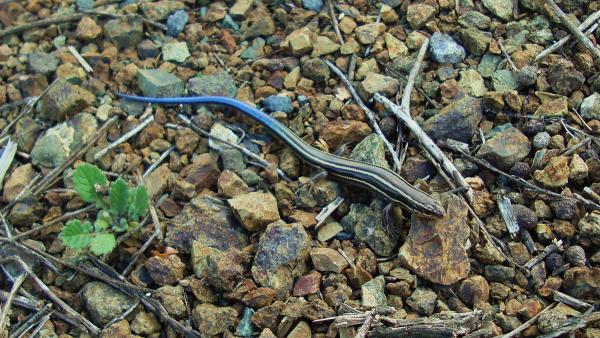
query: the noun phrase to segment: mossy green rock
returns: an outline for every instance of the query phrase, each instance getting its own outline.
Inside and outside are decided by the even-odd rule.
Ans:
[[[146,96],[155,97],[175,97],[183,95],[184,89],[183,81],[174,75],[163,70],[155,69],[147,69],[138,71],[137,78],[142,93]]]

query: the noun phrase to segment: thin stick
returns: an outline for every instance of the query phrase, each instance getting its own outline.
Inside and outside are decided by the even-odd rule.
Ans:
[[[403,93],[401,103],[402,108],[406,114],[410,115],[410,101],[412,90],[414,86],[415,81],[420,71],[421,66],[424,60],[429,43],[429,39],[425,39],[420,49],[414,64],[412,68],[406,83]]]
[[[144,253],[154,240],[161,235],[160,223],[154,206],[149,200],[149,210],[154,226],[154,232],[151,236],[133,256],[128,264],[121,274],[121,275],[126,276],[133,268],[138,259],[140,255]]]
[[[0,106],[0,113],[6,110],[8,110],[24,105],[28,104],[30,100],[35,99],[35,97],[29,97],[16,101]]]
[[[557,251],[561,248],[562,244],[562,240],[559,240],[555,242],[557,243],[553,243],[546,247],[543,252],[537,255],[528,261],[524,266],[524,267],[528,269],[532,269],[532,268],[543,260],[549,255]]]
[[[560,155],[564,156],[568,156],[574,153],[581,147],[586,145],[591,142],[592,138],[590,137],[586,137],[585,139],[581,141],[569,148],[564,150],[562,154]]]
[[[519,232],[520,228],[517,222],[513,213],[512,208],[511,201],[505,196],[498,196],[497,201],[498,206],[502,218],[505,223],[508,230],[512,238],[515,238]]]
[[[73,55],[86,72],[91,73],[89,74],[93,73],[93,69],[74,47],[70,45],[67,47],[69,52]]]
[[[175,146],[172,146],[160,155],[160,157],[144,172],[143,176],[144,178],[146,177],[156,169],[169,155],[175,148]]]
[[[4,149],[0,158],[0,188],[3,184],[3,180],[8,170],[14,159],[15,155],[17,151],[17,143],[13,142],[9,137],[7,144]]]
[[[53,219],[47,223],[37,227],[31,229],[27,231],[14,236],[12,241],[17,241],[27,237],[42,230],[50,227],[56,224],[73,218],[86,213],[95,209],[95,205],[90,205],[78,210],[66,213],[60,216]]]
[[[0,315],[0,335],[5,335],[5,328],[8,318],[8,313],[18,289],[20,288],[26,277],[26,273],[23,273],[14,280],[13,285],[6,301],[5,302]]]
[[[412,133],[417,139],[419,143],[442,167],[445,173],[456,182],[457,187],[464,187],[466,190],[465,195],[468,202],[470,203],[473,198],[473,191],[453,164],[441,150],[437,146],[433,141],[412,118],[407,111],[398,106],[385,97],[376,92],[374,99],[378,102],[384,105],[386,109],[394,113],[397,118],[407,126]]]
[[[385,145],[392,157],[394,163],[394,167],[397,168],[400,166],[400,162],[392,144],[388,141],[379,127],[375,113],[371,109],[366,106],[354,88],[352,84],[346,77],[340,69],[328,60],[323,60],[328,66],[342,81],[351,93],[353,98],[364,111],[366,115],[369,120],[371,126],[380,137],[383,141]]]
[[[147,293],[153,293],[154,290],[132,284],[127,283],[107,277],[105,275],[97,273],[96,271],[85,269],[73,264],[67,262],[63,260],[53,256],[43,251],[41,251],[24,243],[20,244],[26,247],[49,260],[53,262],[89,276],[96,279],[112,284],[116,285],[120,285],[133,290],[136,290]],[[0,238],[0,241],[8,242],[10,241]]]
[[[565,304],[578,309],[581,310],[587,310],[592,307],[592,304],[582,301],[576,298],[556,290],[552,290],[554,300]]]
[[[144,129],[150,122],[154,121],[154,116],[152,115],[130,130],[118,139],[110,144],[106,147],[98,152],[94,156],[94,160],[97,160],[119,145],[138,133]]]
[[[364,322],[359,329],[354,337],[355,338],[366,338],[367,335],[369,330],[370,329],[373,322],[373,317],[372,313],[370,314],[369,314]]]
[[[329,15],[331,19],[333,26],[339,40],[340,44],[344,44],[344,40],[340,30],[336,15],[333,6],[331,2],[331,0],[327,0],[327,4],[329,12]]]
[[[51,306],[51,304],[47,304],[37,312],[32,312],[27,318],[20,322],[11,329],[13,329],[10,334],[9,338],[20,338],[32,327],[47,313]]]
[[[29,336],[31,337],[35,337],[43,327],[50,318],[52,314],[52,312],[51,312],[42,317],[40,321],[35,328],[30,334]]]
[[[20,266],[23,271],[27,273],[38,287],[42,293],[60,307],[65,312],[70,316],[76,319],[79,323],[78,327],[94,335],[100,335],[101,330],[91,322],[76,311],[54,294],[42,280],[37,277],[29,267],[19,256],[10,256],[0,260],[1,264],[10,261],[16,262]]]
[[[379,13],[376,19],[376,23],[380,23],[381,19],[382,12],[383,6],[383,2],[380,6]],[[372,45],[368,45],[365,51],[364,56],[365,58],[369,56],[371,49]]]
[[[58,82],[55,80],[47,87],[44,90],[40,95],[29,100],[26,106],[22,109],[21,113],[17,116],[5,127],[0,135],[0,139],[1,139],[10,132],[11,128],[21,119],[25,116],[32,112],[32,111],[39,100],[46,95],[49,90]],[[1,34],[0,37],[1,39]]]
[[[543,51],[535,57],[534,62],[538,62],[550,54],[559,49],[573,37],[571,35],[567,35]],[[596,11],[583,21],[577,28],[582,31],[593,25],[596,21],[600,19],[600,11]]]
[[[517,336],[523,331],[532,325],[542,314],[556,306],[555,302],[544,309],[527,321],[515,329],[508,333],[498,337],[499,338],[511,338]]]
[[[82,13],[78,13],[72,15],[66,16],[56,17],[45,19],[23,24],[18,26],[10,27],[0,31],[0,39],[8,35],[20,33],[28,30],[36,28],[43,27],[55,24],[60,24],[80,20],[86,15]]]
[[[561,22],[581,44],[585,47],[591,52],[594,57],[596,61],[600,60],[600,51],[585,34],[576,27],[573,24],[567,17],[560,7],[552,0],[545,0],[545,2],[554,13],[557,17],[558,16]]]
[[[225,144],[240,151],[245,155],[255,160],[261,167],[266,168],[264,169],[273,167],[273,165],[256,154],[252,152],[244,147],[226,140],[217,136],[211,134],[195,125],[192,121],[182,114],[179,114],[177,117],[185,123],[187,127],[204,136],[217,141]],[[277,168],[277,172],[285,181],[291,181],[281,170]],[[180,128],[182,126],[176,125]]]

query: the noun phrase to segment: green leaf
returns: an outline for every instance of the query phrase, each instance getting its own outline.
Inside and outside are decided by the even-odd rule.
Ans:
[[[90,247],[91,252],[97,256],[110,253],[116,246],[116,240],[114,234],[98,234],[92,239]]]
[[[109,228],[112,222],[112,218],[109,212],[104,210],[102,210],[98,212],[96,222],[95,220],[94,227],[95,231],[98,232],[105,230]]]
[[[84,202],[95,202],[99,207],[104,205],[103,196],[96,191],[96,185],[102,186],[106,186],[108,182],[105,176],[97,166],[86,163],[77,167],[74,172],[73,177],[74,187]]]
[[[119,177],[115,182],[111,184],[109,191],[109,198],[111,213],[116,216],[120,216],[124,214],[127,210],[129,199],[129,188],[127,184],[123,179]]]
[[[122,217],[117,222],[113,224],[113,230],[118,233],[125,232],[129,229],[128,224],[128,222],[126,218]]]
[[[130,220],[135,220],[146,215],[148,210],[148,194],[146,188],[142,185],[140,185],[131,190],[129,198],[129,208],[128,212]]]
[[[69,221],[63,228],[60,234],[60,237],[63,241],[66,246],[73,249],[82,249],[90,246],[91,241],[94,234],[92,233],[93,229],[91,223],[87,221],[83,223],[79,220],[75,219]]]

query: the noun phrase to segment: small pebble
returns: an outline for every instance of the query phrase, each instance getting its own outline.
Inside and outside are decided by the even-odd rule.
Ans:
[[[534,136],[532,144],[535,149],[542,149],[547,148],[551,141],[551,137],[549,133],[545,132],[539,132]]]
[[[565,257],[568,262],[573,266],[585,266],[586,264],[586,255],[584,249],[580,246],[576,245],[572,245],[565,250]]]

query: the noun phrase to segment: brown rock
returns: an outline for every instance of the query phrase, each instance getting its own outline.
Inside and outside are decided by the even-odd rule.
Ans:
[[[467,276],[470,269],[470,263],[464,248],[464,244],[469,235],[467,209],[463,201],[454,195],[444,195],[442,202],[446,210],[446,216],[442,218],[430,219],[413,214],[409,234],[405,243],[400,249],[399,256],[400,260],[421,277],[439,284],[450,285]]]
[[[19,166],[15,169],[10,175],[4,184],[2,198],[4,202],[11,202],[16,199],[18,195],[22,192],[24,188],[30,184],[32,179],[35,177],[36,173],[32,165],[30,163]]]
[[[4,62],[8,61],[8,60],[12,54],[12,50],[11,49],[8,45],[4,44],[3,44],[1,45],[0,46],[0,62]]]
[[[131,330],[137,334],[147,336],[159,331],[161,327],[161,325],[154,314],[149,312],[141,311],[136,314],[134,319],[131,324]]]
[[[180,153],[185,154],[191,154],[195,151],[198,146],[200,140],[200,136],[192,130],[188,128],[182,128],[178,130],[177,129],[177,133],[175,137],[175,144],[176,148]]]
[[[310,337],[312,336],[311,329],[309,325],[309,324],[304,321],[300,321],[294,328],[287,336],[287,338],[299,338]]]
[[[336,120],[325,123],[319,133],[319,137],[327,143],[330,149],[337,149],[341,144],[358,142],[370,134],[371,134],[371,128],[365,122],[355,121]]]
[[[131,331],[129,323],[127,320],[121,320],[115,323],[114,323],[108,327],[103,330],[100,336],[102,338],[129,338],[131,335]]]
[[[564,282],[561,289],[566,293],[574,297],[584,299],[597,299],[600,295],[600,268],[576,267],[567,270],[564,275]]]
[[[171,174],[168,164],[163,164],[157,168],[147,177],[145,181],[147,190],[150,197],[156,196],[164,192],[167,187],[169,178]]]
[[[418,29],[422,27],[432,18],[436,11],[436,8],[426,4],[419,3],[413,4],[408,6],[407,13],[407,20],[413,29]]]
[[[185,179],[188,182],[195,185],[197,191],[201,191],[207,188],[214,187],[221,173],[218,166],[217,157],[209,153],[205,153],[198,156],[193,163],[183,168],[180,173]]]
[[[355,36],[358,42],[362,44],[366,44],[366,45],[374,43],[378,36],[384,32],[386,28],[385,24],[381,23],[371,23],[359,27],[354,30]]]
[[[247,269],[246,265],[249,263],[249,259],[246,254],[243,253],[237,249],[233,248],[223,252],[214,253],[208,256],[207,260],[208,270],[209,271],[208,278],[209,283],[215,288],[219,290],[232,291],[243,278],[244,273]]]
[[[280,219],[280,218],[275,197],[269,193],[255,192],[245,194],[236,196],[228,201],[236,217],[245,228],[250,231],[259,231],[264,229],[267,225]]]
[[[534,175],[535,180],[542,184],[546,187],[551,188],[557,188],[565,186],[568,183],[570,171],[569,170],[569,161],[567,157],[563,156],[557,156],[550,159],[543,170],[535,170]]]
[[[212,304],[199,304],[194,309],[192,313],[192,317],[195,327],[204,335],[210,337],[227,332],[229,330],[235,328],[238,322],[237,315],[237,311],[232,307],[218,307]]]
[[[486,279],[479,275],[475,275],[462,281],[459,286],[458,291],[458,295],[462,301],[471,306],[481,302],[487,302],[489,298],[490,287]]]
[[[296,279],[293,289],[293,296],[300,297],[310,295],[319,292],[322,275],[317,271],[312,271],[307,274]]]
[[[242,299],[242,300],[246,305],[255,309],[261,308],[270,305],[273,301],[273,300],[277,292],[273,289],[265,287],[261,287],[253,290],[247,293]]]
[[[344,257],[340,253],[333,249],[327,248],[313,248],[310,253],[311,258],[314,266],[317,271],[326,272],[330,272],[341,273],[347,266],[348,268],[348,263]]]
[[[217,186],[219,194],[229,198],[248,192],[248,185],[234,172],[227,169],[222,172],[217,181]]]
[[[156,284],[163,286],[164,285],[170,285],[178,283],[185,276],[185,265],[177,255],[170,255],[166,257],[160,256],[154,256],[148,259],[144,264],[150,276]]]
[[[102,33],[102,29],[95,21],[95,20],[89,17],[84,17],[78,24],[75,33],[76,37],[82,40],[86,41],[90,41],[95,39]]]
[[[284,302],[277,301],[272,304],[268,306],[259,309],[253,314],[252,319],[252,323],[259,328],[268,328],[272,330],[272,331],[276,331],[280,316],[285,306]]]

